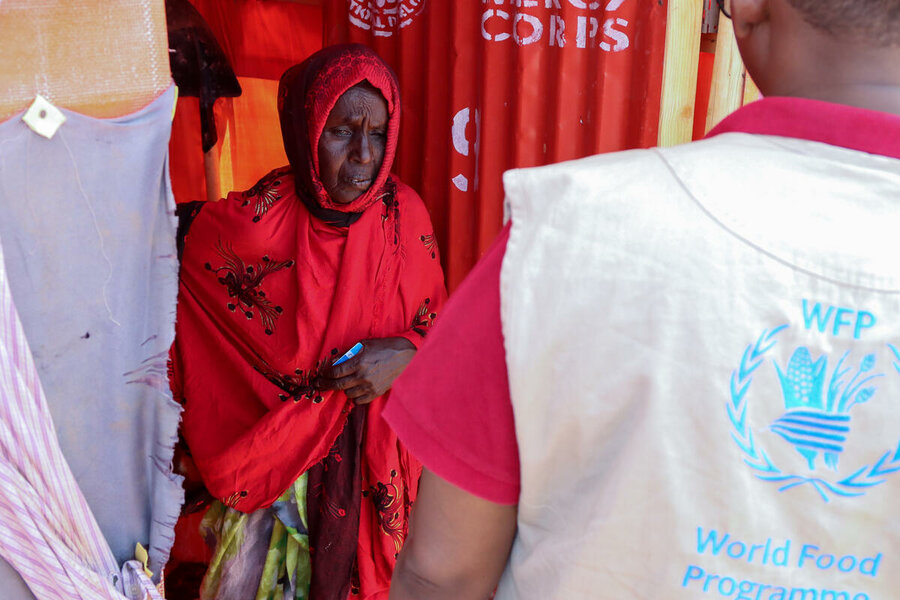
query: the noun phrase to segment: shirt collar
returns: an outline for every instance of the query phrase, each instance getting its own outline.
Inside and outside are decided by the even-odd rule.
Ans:
[[[804,98],[782,97],[769,97],[744,106],[727,117],[708,133],[708,137],[729,132],[739,132],[797,138],[900,159],[900,116],[892,114]]]

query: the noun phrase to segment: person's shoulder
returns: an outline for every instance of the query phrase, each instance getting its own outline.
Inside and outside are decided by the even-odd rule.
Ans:
[[[238,217],[246,213],[251,222],[256,223],[265,216],[268,212],[279,204],[279,200],[293,194],[294,176],[289,166],[285,166],[274,169],[261,178],[252,186],[245,190],[230,191],[222,200],[215,202],[209,202],[204,211],[221,215],[233,215]]]
[[[293,203],[282,201],[293,194],[294,179],[290,166],[274,169],[261,178],[251,188],[241,191],[231,191],[220,200],[187,203],[178,208],[176,213],[179,218],[179,238],[185,244],[188,235],[200,231],[212,230],[222,233],[227,233],[229,237],[247,242],[256,236],[263,240],[269,234],[261,228],[265,222],[271,221],[272,214]]]
[[[637,180],[639,175],[661,170],[663,164],[655,150],[649,149],[632,150],[596,155],[537,167],[514,169],[503,174],[503,181],[507,196],[529,195],[537,191],[543,194],[549,191],[561,194],[580,191],[585,185],[596,192],[616,189]]]
[[[251,187],[242,191],[234,191],[228,194],[227,198],[238,197],[253,197],[263,194],[273,194],[282,195],[287,191],[293,189],[294,181],[294,176],[290,166],[282,166],[271,171],[262,177]]]
[[[636,149],[598,155],[537,167],[510,170],[503,174],[506,209],[514,220],[533,213],[549,218],[551,213],[574,214],[589,207],[629,204],[627,198],[652,195],[669,176],[665,163],[655,149]]]
[[[391,175],[390,182],[394,189],[395,198],[401,211],[414,218],[430,218],[424,202],[419,194],[410,186],[394,175]]]
[[[418,193],[410,186],[401,180],[395,175],[391,174],[389,181],[389,184],[394,187],[394,192],[400,201],[412,204],[418,204],[424,206],[424,204]]]
[[[507,202],[514,204],[533,198],[538,202],[545,202],[550,196],[554,203],[570,201],[576,203],[623,203],[630,197],[651,195],[679,178],[671,167],[672,162],[702,164],[710,156],[738,154],[730,151],[759,145],[758,136],[746,134],[728,134],[668,148],[636,149],[600,154],[543,166],[510,170],[503,174],[503,179]]]
[[[503,174],[504,183],[507,188],[538,184],[565,185],[587,181],[594,187],[615,187],[627,182],[640,182],[640,178],[635,179],[636,175],[665,171],[665,163],[664,156],[678,156],[695,154],[711,146],[719,145],[723,140],[716,138],[710,138],[668,148],[657,148],[635,149],[606,153],[535,167],[512,169]]]

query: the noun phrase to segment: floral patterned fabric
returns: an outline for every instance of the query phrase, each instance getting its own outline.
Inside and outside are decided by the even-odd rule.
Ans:
[[[259,510],[249,514],[240,512],[217,502],[208,510],[201,524],[201,531],[215,551],[201,589],[201,600],[243,600],[251,597],[257,600],[306,600],[309,596],[311,571],[306,512],[307,476],[303,475],[269,508]]]

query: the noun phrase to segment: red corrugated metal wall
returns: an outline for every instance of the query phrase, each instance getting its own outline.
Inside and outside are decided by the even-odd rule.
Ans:
[[[400,148],[394,172],[420,192],[432,212],[450,288],[456,286],[496,235],[502,220],[502,172],[513,167],[540,165],[602,152],[649,146],[656,144],[664,45],[666,5],[662,0],[335,0],[324,3],[325,44],[354,40],[372,46],[395,68],[401,83],[404,113]]]

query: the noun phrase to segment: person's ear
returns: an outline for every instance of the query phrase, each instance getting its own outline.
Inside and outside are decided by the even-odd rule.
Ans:
[[[731,12],[735,36],[739,38],[745,37],[751,33],[755,27],[764,23],[769,20],[770,4],[770,0],[731,0]]]

